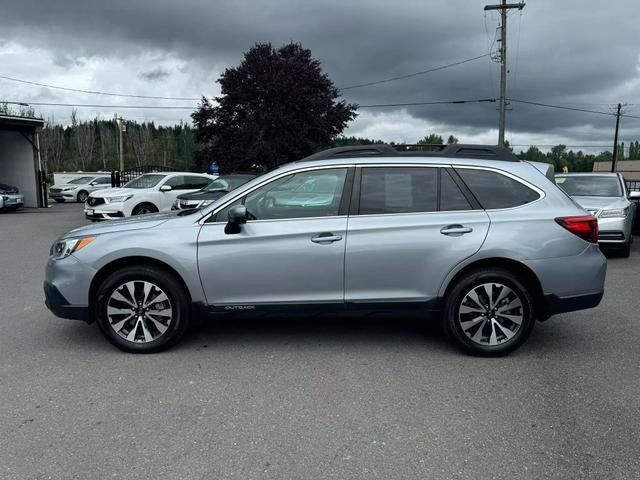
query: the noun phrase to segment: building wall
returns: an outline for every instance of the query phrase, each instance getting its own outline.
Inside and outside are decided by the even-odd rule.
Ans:
[[[640,180],[640,160],[624,160],[616,162],[616,171],[623,174],[624,178],[627,180]],[[608,162],[595,162],[593,168],[594,172],[611,172],[611,161]]]
[[[34,151],[32,146],[26,138],[16,131],[6,130],[0,130],[0,183],[5,183],[18,187],[25,198],[25,206],[30,207],[38,207],[38,199],[37,174],[34,159]]]

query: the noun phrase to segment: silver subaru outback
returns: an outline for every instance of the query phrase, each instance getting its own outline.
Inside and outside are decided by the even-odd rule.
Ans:
[[[424,317],[442,320],[447,335],[461,348],[478,355],[500,355],[516,349],[529,337],[536,320],[544,321],[554,314],[595,307],[602,299],[607,262],[598,247],[597,221],[553,183],[553,172],[548,165],[521,161],[508,150],[496,147],[453,145],[434,153],[399,152],[388,145],[331,149],[286,165],[249,182],[202,209],[149,215],[74,229],[57,240],[51,248],[44,286],[47,307],[57,316],[96,322],[108,341],[128,352],[156,352],[174,345],[183,336],[191,318],[208,314],[287,309],[365,310],[414,309]]]

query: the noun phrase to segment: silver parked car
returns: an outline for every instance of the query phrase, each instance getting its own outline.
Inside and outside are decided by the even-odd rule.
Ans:
[[[65,184],[53,185],[49,190],[49,196],[58,203],[67,202],[77,202],[84,203],[91,192],[111,187],[111,177],[108,175],[103,175],[99,176],[83,176],[74,179]]]
[[[204,208],[144,216],[78,228],[65,234],[52,245],[44,286],[48,308],[60,317],[96,322],[108,340],[125,351],[154,352],[173,346],[181,337],[193,315],[300,308],[303,315],[311,309],[414,309],[426,317],[441,318],[450,337],[465,350],[482,355],[500,355],[519,347],[529,335],[536,320],[545,320],[553,314],[597,306],[602,297],[607,262],[597,246],[597,222],[549,180],[549,166],[520,161],[505,148],[452,145],[437,153],[402,154],[388,146],[334,148],[257,177]],[[307,201],[315,192],[325,197],[329,183],[332,187],[331,202]],[[299,195],[299,185],[306,185],[304,197]]]
[[[20,192],[18,188],[12,185],[4,184],[0,183],[0,211],[16,210],[20,208],[24,205],[24,195]]]
[[[575,174],[556,175],[556,183],[579,204],[591,213],[598,219],[599,233],[599,242],[601,246],[618,248],[623,257],[629,257],[633,240],[632,229],[636,211],[636,204],[633,200],[640,199],[640,192],[628,192],[624,179],[620,173],[575,173]]]

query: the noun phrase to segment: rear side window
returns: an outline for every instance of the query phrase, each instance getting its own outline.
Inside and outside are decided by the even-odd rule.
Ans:
[[[442,169],[441,178],[440,203],[440,211],[456,211],[471,210],[472,206],[466,198],[458,186],[454,181],[449,172],[445,169]]]
[[[109,177],[100,177],[95,180],[97,184],[111,184],[111,178]]]
[[[478,200],[484,209],[492,209],[509,208],[523,205],[534,201],[541,197],[538,193],[518,181],[500,173],[488,170],[478,169],[456,168],[456,172],[458,172],[467,186]]]
[[[362,169],[362,176],[360,190],[360,214],[390,214],[420,212],[430,212],[437,211],[438,194],[437,187],[437,180],[438,168],[392,167],[368,167]]]

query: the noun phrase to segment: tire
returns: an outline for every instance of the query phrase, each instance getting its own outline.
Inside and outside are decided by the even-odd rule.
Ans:
[[[80,203],[85,203],[88,197],[88,192],[81,190],[77,195],[77,201]]]
[[[619,254],[622,258],[626,258],[630,257],[632,245],[633,242],[631,238],[629,241],[624,244],[621,248],[619,252]]]
[[[461,348],[471,354],[482,356],[497,356],[504,355],[514,350],[524,343],[529,336],[535,324],[533,297],[529,288],[514,274],[508,270],[497,268],[484,268],[469,273],[462,277],[447,295],[443,322],[447,336]],[[494,305],[487,301],[491,295]],[[504,287],[508,288],[510,292],[505,291]],[[479,302],[473,300],[474,295]],[[502,316],[499,312],[509,316]]]
[[[108,276],[98,288],[94,301],[96,320],[101,331],[109,342],[124,351],[134,353],[152,353],[165,350],[176,344],[188,329],[190,318],[190,307],[187,293],[179,280],[175,276],[160,268],[149,266],[134,266],[120,269]]]
[[[156,213],[159,211],[156,206],[150,203],[142,203],[134,207],[132,211],[132,215],[137,215],[149,213]]]
[[[64,199],[56,199],[58,198],[54,199],[55,201],[55,202],[59,203],[63,203],[65,202]]]

